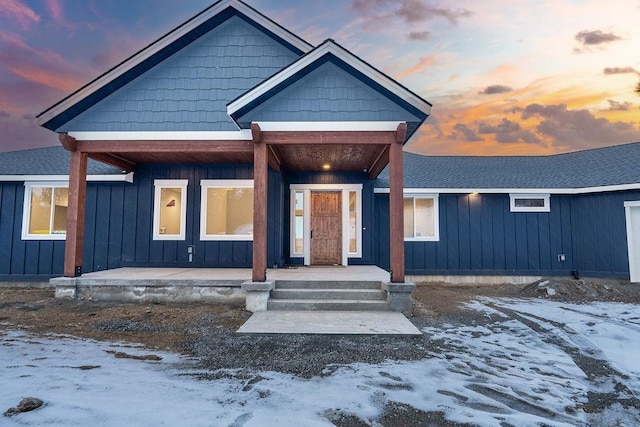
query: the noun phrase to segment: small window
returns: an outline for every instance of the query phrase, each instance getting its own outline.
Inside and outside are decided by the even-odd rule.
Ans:
[[[154,240],[185,240],[187,190],[188,180],[155,180],[154,215],[153,236]]]
[[[550,207],[549,203],[550,197],[548,194],[537,195],[517,194],[510,194],[510,208],[511,212],[550,212]]]
[[[417,195],[415,196],[404,196],[404,236],[405,240],[420,240],[435,241],[439,240],[438,196],[429,196]]]
[[[253,199],[254,193],[253,180],[202,180],[201,185],[201,213],[200,236],[201,240],[253,240]]]
[[[58,184],[25,184],[24,208],[22,230],[22,238],[25,240],[64,240],[66,236],[68,197],[68,187],[66,183]]]
[[[291,250],[291,255],[304,255],[304,249],[304,190],[295,190],[291,192],[292,196],[292,201],[293,207],[292,212],[293,220],[291,224],[292,245]]]

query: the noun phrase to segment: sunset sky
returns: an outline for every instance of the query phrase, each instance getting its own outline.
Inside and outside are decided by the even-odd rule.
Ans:
[[[248,4],[316,46],[329,37],[433,103],[432,115],[407,146],[408,151],[438,155],[525,155],[548,154],[640,141],[640,98],[633,91],[640,78],[640,0],[487,0],[483,2],[468,0],[433,1],[429,0],[246,0]],[[57,135],[36,125],[34,116],[212,4],[212,0],[0,0],[0,151],[56,145]]]

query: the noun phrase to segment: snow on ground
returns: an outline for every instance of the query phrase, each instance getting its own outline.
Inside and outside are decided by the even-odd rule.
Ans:
[[[640,425],[639,410],[624,405],[625,399],[637,399],[640,387],[640,318],[635,305],[608,303],[576,305],[547,301],[483,299],[470,306],[484,314],[484,321],[471,325],[446,324],[423,329],[430,340],[431,357],[417,361],[389,361],[377,365],[359,364],[329,367],[323,376],[309,380],[274,372],[252,372],[229,370],[206,372],[195,369],[192,361],[170,353],[151,352],[162,357],[161,362],[114,357],[114,351],[135,355],[150,354],[149,350],[127,344],[81,340],[65,336],[38,337],[21,332],[0,332],[0,412],[16,405],[23,396],[42,398],[46,405],[36,411],[0,418],[1,425],[252,425],[331,425],[329,419],[336,414],[373,421],[389,402],[404,403],[426,412],[441,411],[448,420],[488,426]],[[598,410],[582,410],[595,407],[604,400],[605,405]]]

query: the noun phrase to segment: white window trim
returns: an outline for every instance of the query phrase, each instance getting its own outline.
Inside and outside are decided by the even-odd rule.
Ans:
[[[431,241],[439,241],[439,194],[415,193],[405,193],[402,198],[412,198],[414,202],[414,236],[415,236],[415,228],[416,224],[415,217],[415,199],[433,199],[434,205],[433,207],[434,211],[434,236],[432,237],[405,237],[403,241],[414,241],[418,242]]]
[[[550,194],[524,194],[510,193],[510,212],[550,212]],[[519,207],[515,206],[515,199],[533,199],[544,200],[544,207]]]
[[[188,184],[188,180],[164,180],[158,179],[154,181],[154,199],[153,222],[153,240],[185,240],[186,232],[187,188]],[[168,235],[159,233],[160,209],[161,188],[181,188],[181,202],[180,225],[181,234],[177,235]]]
[[[341,192],[342,202],[342,265],[348,265],[348,258],[362,258],[362,192],[363,184],[290,184],[290,215],[289,219],[290,229],[290,258],[303,258],[304,265],[310,265],[310,220],[311,191],[332,191]],[[304,205],[303,220],[303,254],[297,254],[293,252],[295,232],[295,191],[303,191],[303,201]],[[356,226],[357,248],[357,252],[349,252],[349,192],[357,191],[357,222]]]
[[[29,234],[29,222],[31,211],[31,189],[34,187],[61,188],[68,188],[68,182],[42,182],[25,182],[24,186],[25,186],[23,206],[22,231],[21,236],[22,240],[66,240],[66,232],[63,234]]]
[[[200,233],[200,241],[253,241],[253,235],[206,235],[206,220],[207,198],[207,189],[212,188],[254,188],[254,180],[235,180],[200,180],[201,192]]]

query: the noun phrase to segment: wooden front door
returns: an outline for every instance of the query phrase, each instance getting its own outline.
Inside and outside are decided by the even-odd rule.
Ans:
[[[329,265],[342,264],[342,216],[341,207],[342,197],[341,192],[321,192],[311,191],[311,233],[310,256],[312,265]]]

